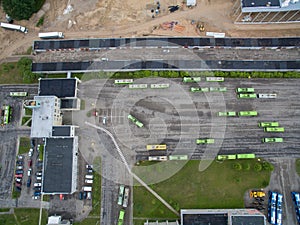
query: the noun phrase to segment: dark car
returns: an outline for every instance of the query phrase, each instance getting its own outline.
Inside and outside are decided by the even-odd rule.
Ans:
[[[34,148],[35,146],[35,141],[36,140],[32,139],[30,141],[31,148]]]
[[[22,188],[21,190],[21,187],[15,186],[15,190],[18,192],[21,192]]]
[[[34,187],[33,189],[36,191],[41,191],[41,187]]]
[[[80,191],[78,196],[81,201],[83,198],[83,193],[81,192]]]
[[[31,183],[31,178],[29,177],[27,181],[27,187],[30,187]]]
[[[16,169],[15,174],[23,174],[23,170],[17,170]]]
[[[173,12],[177,11],[179,9],[179,5],[175,5],[177,6],[170,6],[168,7],[170,12],[172,13]]]
[[[87,197],[87,192],[83,192],[83,198],[86,199]]]
[[[30,160],[32,159],[28,160],[28,167],[31,167],[32,165],[32,160]]]
[[[23,165],[23,161],[19,160],[17,160],[16,164],[20,166]]]
[[[37,191],[35,191],[34,194],[34,196],[40,196],[41,194],[41,192]]]

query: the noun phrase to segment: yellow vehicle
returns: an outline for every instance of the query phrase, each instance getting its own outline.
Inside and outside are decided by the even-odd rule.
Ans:
[[[259,198],[265,197],[265,192],[261,191],[250,191],[250,197],[255,197],[253,198],[261,197]]]
[[[147,145],[146,148],[148,150],[166,150],[166,145],[164,144],[160,144],[162,145]]]

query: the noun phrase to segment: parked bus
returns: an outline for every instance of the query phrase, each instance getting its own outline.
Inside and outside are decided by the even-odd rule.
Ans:
[[[149,156],[148,159],[148,161],[167,161],[167,156]]]
[[[262,141],[264,143],[282,143],[283,142],[283,138],[277,138],[279,137],[275,138],[274,137],[272,138],[263,138]]]
[[[257,98],[257,95],[253,93],[240,93],[239,95],[238,93],[238,98]]]
[[[169,160],[188,160],[188,155],[170,155],[169,158]]]
[[[235,160],[236,159],[236,155],[218,155],[217,158],[217,160],[228,160],[226,159],[231,160]]]
[[[11,24],[7,23],[0,22],[0,27],[2,27],[8,29],[19,31],[25,33],[25,34],[28,33],[28,29],[25,27],[18,25]]]
[[[277,122],[259,122],[258,125],[260,127],[264,127],[262,128],[267,127],[278,127],[279,125],[279,123]]]
[[[276,225],[282,225],[282,209],[283,195],[279,193],[278,192],[277,199],[277,208],[276,215],[277,213],[276,218]]]
[[[284,132],[284,127],[265,127],[264,130],[266,132]]]
[[[118,221],[118,225],[123,225],[124,222],[125,210],[121,209],[119,215]]]
[[[196,144],[214,144],[214,139],[210,138],[205,138],[207,139],[198,139],[196,140]]]
[[[210,87],[209,90],[211,92],[226,92],[227,90],[227,88],[225,87]]]
[[[118,200],[118,205],[122,205],[123,201],[124,193],[125,186],[124,185],[120,185],[119,189]]]
[[[129,89],[145,89],[149,86],[147,84],[129,84]]]
[[[28,93],[26,92],[10,92],[10,96],[15,97],[24,97],[28,95]]]
[[[268,220],[272,225],[276,225],[276,209],[277,203],[276,205],[277,201],[277,193],[275,192],[270,192],[269,195],[269,205]]]
[[[6,125],[11,121],[11,117],[12,111],[10,106],[4,106],[3,109],[4,112],[3,117],[3,124]]]
[[[258,94],[258,98],[277,98],[277,94],[273,93],[271,94]]]
[[[201,77],[184,77],[183,80],[183,82],[187,83],[190,82],[200,82],[201,81]]]
[[[209,88],[208,87],[200,88],[191,87],[190,90],[192,92],[209,92]]]
[[[236,116],[236,112],[218,112],[218,116],[223,116],[232,117]]]
[[[114,83],[117,84],[132,84],[133,83],[133,79],[118,79],[120,80],[115,80]]]
[[[40,33],[38,34],[39,38],[46,39],[62,39],[64,38],[64,34],[61,32],[46,32],[44,33]]]
[[[123,205],[122,205],[125,209],[128,205],[129,195],[130,190],[129,187],[126,187],[125,189],[124,196]]]
[[[147,145],[146,148],[148,150],[166,150],[167,147],[166,144],[160,144],[158,145]]]
[[[238,93],[251,93],[255,92],[254,88],[237,88],[236,91]]]
[[[237,159],[254,159],[255,158],[255,154],[237,154]]]
[[[169,88],[170,85],[168,84],[151,84],[150,87],[152,89],[160,89]]]
[[[136,118],[131,115],[128,115],[128,119],[132,121],[134,123],[140,128],[144,126],[142,122],[138,121]]]
[[[258,115],[257,111],[240,111],[239,114],[239,116],[257,116]]]
[[[223,82],[224,81],[224,77],[206,77],[206,81],[208,81],[211,82],[209,81],[214,82]]]

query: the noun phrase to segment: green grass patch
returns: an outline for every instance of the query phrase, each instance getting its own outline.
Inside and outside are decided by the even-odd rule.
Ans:
[[[10,208],[0,208],[0,212],[9,212],[10,210]]]
[[[7,225],[16,225],[17,223],[13,214],[3,214],[1,215],[0,216],[0,224]]]
[[[64,73],[60,74],[47,74],[46,73],[45,78],[67,78],[67,73]]]
[[[201,208],[210,208],[214,209],[221,208],[244,208],[243,197],[246,191],[251,188],[263,188],[268,185],[272,168],[264,169],[263,163],[256,160],[240,160],[219,162],[215,161],[203,172],[199,171],[199,161],[189,161],[177,174],[166,180],[160,183],[151,185],[150,186],[178,211],[182,208],[188,208],[192,209]],[[172,213],[167,210],[164,206],[142,187],[134,187],[134,217],[159,218],[172,218]],[[138,176],[145,178],[147,173],[150,181],[152,177],[148,174],[159,174],[168,169],[172,171],[179,162],[170,161],[155,164],[150,167],[148,165],[142,172],[138,172]],[[258,172],[254,169],[257,163],[261,165],[262,169]],[[237,171],[234,167],[234,163],[239,163],[241,168]]]
[[[28,116],[32,116],[32,109],[26,108],[25,109],[25,115]]]
[[[94,176],[92,188],[92,206],[93,208],[91,212],[90,213],[91,216],[96,216],[100,214],[101,202],[101,159],[100,157],[96,157],[93,162],[94,172],[93,174]]]
[[[25,125],[30,127],[31,125],[31,121],[29,122],[27,122],[33,118],[26,116],[24,117],[22,117],[22,124],[21,122],[22,126],[26,126]]]
[[[21,194],[21,192],[16,191],[14,186],[13,185],[12,198],[14,199],[19,198]],[[1,224],[1,223],[0,222],[0,224]]]
[[[300,176],[300,159],[297,159],[296,162],[296,170],[299,176]]]
[[[17,220],[17,224],[23,225],[34,224],[39,224],[39,216],[40,210],[38,209],[20,208],[18,208],[14,209]],[[44,225],[47,224],[47,220],[48,216],[47,212],[44,210],[43,209],[42,216],[42,223],[40,223]]]
[[[38,150],[39,152],[39,160],[43,161],[44,148],[44,144],[41,144]]]
[[[19,146],[19,150],[18,154],[23,154],[29,152],[30,146],[30,138],[26,137],[21,137],[20,140]]]
[[[99,225],[100,223],[100,222],[98,218],[87,218],[82,221],[80,222],[75,222],[74,225]]]
[[[48,195],[43,195],[43,201],[45,201],[49,202],[50,200],[50,196]]]
[[[82,100],[81,98],[80,103],[80,110],[84,110],[85,108],[85,100]]]
[[[44,16],[42,16],[38,21],[36,25],[36,27],[39,27],[43,25],[44,21]]]

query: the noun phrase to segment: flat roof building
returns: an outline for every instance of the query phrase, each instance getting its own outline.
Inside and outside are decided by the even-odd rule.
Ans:
[[[67,194],[76,192],[77,176],[77,168],[78,146],[78,137],[64,137],[62,138],[46,138],[45,142],[44,157],[43,177],[42,190],[43,194]]]
[[[255,209],[181,209],[181,225],[208,225],[206,224],[213,225],[266,225],[266,219],[264,215]]]

